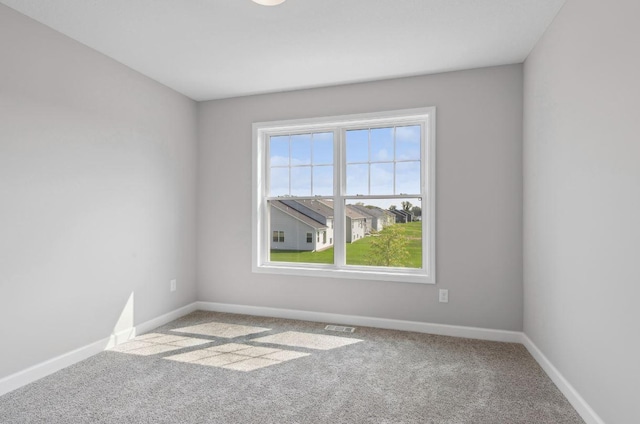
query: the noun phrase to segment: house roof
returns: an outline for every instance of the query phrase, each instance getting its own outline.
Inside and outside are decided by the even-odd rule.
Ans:
[[[408,217],[412,216],[412,214],[401,209],[399,209],[391,210],[390,208],[389,212],[390,212],[397,216]]]
[[[388,216],[388,211],[386,211],[378,207],[372,206],[368,207],[363,205],[348,205],[366,215],[369,215],[377,218],[385,216]]]
[[[293,200],[300,204],[321,215],[326,218],[333,218],[334,215],[333,206],[328,204],[329,201],[323,201],[312,199],[308,199],[304,200]]]
[[[287,214],[309,226],[315,229],[326,229],[327,226],[313,219],[306,215],[279,201],[273,201],[269,202],[271,206]]]
[[[352,219],[364,219],[369,218],[372,216],[370,215],[366,215],[357,209],[353,208],[353,205],[346,205],[345,210],[345,212],[346,216]]]

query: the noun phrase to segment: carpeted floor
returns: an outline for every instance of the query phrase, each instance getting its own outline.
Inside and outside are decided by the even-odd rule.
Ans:
[[[104,352],[15,391],[0,397],[0,423],[119,423],[199,423],[483,423],[554,423],[583,423],[579,416],[522,345],[482,341],[361,327],[351,334],[324,330],[326,324],[199,311],[159,328],[152,334]]]

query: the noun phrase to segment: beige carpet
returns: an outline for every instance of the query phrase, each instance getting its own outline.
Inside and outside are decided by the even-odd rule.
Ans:
[[[205,312],[195,312],[156,330],[15,391],[0,398],[0,423],[9,423],[328,423],[583,423],[578,415],[522,345],[472,340],[369,328],[357,328],[354,333],[340,333],[323,330],[326,324]]]

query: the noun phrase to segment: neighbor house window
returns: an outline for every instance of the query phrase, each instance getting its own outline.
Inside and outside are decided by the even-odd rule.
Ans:
[[[284,242],[284,232],[282,231],[273,231],[273,242]]]
[[[254,271],[275,273],[435,283],[435,107],[352,116],[254,124]],[[267,236],[272,233],[273,242],[284,242],[284,231],[293,232],[291,241],[306,236],[306,242],[311,243],[315,232],[319,244],[322,231],[323,250],[310,251],[303,245],[287,245],[286,250],[270,248]]]

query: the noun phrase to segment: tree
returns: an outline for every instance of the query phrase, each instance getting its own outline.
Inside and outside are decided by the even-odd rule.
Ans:
[[[402,206],[404,211],[409,212],[410,212],[412,205],[409,201],[402,201]]]
[[[377,266],[405,266],[405,262],[409,257],[409,252],[407,248],[409,241],[404,234],[404,229],[399,225],[390,225],[379,232],[377,236],[373,237],[370,244],[370,248],[367,256],[367,260],[370,265]]]
[[[388,209],[391,210],[395,210],[397,209],[396,205],[390,205]]]
[[[415,216],[421,216],[421,208],[418,206],[413,206],[411,209],[411,213]]]

